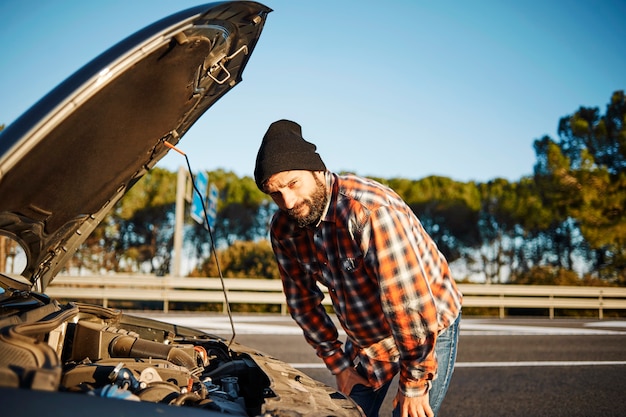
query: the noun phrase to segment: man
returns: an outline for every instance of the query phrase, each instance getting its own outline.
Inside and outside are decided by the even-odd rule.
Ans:
[[[270,236],[279,269],[290,314],[303,330],[305,338],[336,377],[338,389],[355,400],[369,417],[376,417],[394,375],[400,372],[398,392],[394,401],[394,415],[402,417],[432,416],[436,414],[447,389],[455,361],[462,296],[451,277],[447,262],[412,211],[394,191],[374,181],[352,175],[340,176],[328,171],[314,145],[303,138],[300,125],[290,120],[280,120],[271,124],[264,137],[258,153],[254,173],[257,186],[269,195],[279,207],[271,223]],[[317,284],[326,285],[336,314],[348,337],[344,348],[338,338],[338,331],[321,303],[323,295]]]

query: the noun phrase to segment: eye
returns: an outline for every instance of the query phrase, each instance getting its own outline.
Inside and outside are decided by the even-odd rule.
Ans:
[[[292,189],[296,187],[297,187],[298,183],[298,180],[293,180],[288,183],[288,188]]]

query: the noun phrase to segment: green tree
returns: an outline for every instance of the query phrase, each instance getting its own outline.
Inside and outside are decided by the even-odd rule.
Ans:
[[[97,272],[103,269],[108,271],[153,273],[161,275],[169,272],[173,243],[174,207],[176,191],[176,174],[164,169],[154,168],[136,183],[121,200],[115,208],[92,233],[74,257],[70,266]]]
[[[544,205],[536,182],[530,177],[523,177],[519,182],[511,184],[513,188],[512,192],[507,193],[508,198],[501,201],[504,210],[509,212],[514,223],[513,230],[514,250],[512,266],[512,272],[525,272],[534,266],[544,263],[545,254],[550,252],[551,243],[545,235],[552,222],[552,213]]]
[[[558,268],[549,266],[535,266],[527,271],[519,273],[517,272],[512,274],[511,279],[511,284],[522,285],[566,285],[571,286],[582,285],[582,282],[579,276],[573,271],[562,268]]]
[[[417,180],[398,178],[376,180],[393,188],[408,203],[449,260],[463,262],[476,272],[484,273],[487,282],[500,282],[508,270],[517,282],[571,282],[576,262],[581,261],[596,275],[582,277],[587,283],[598,277],[608,283],[626,284],[626,101],[622,90],[613,94],[604,114],[599,109],[582,107],[573,114],[559,119],[558,140],[545,136],[533,142],[536,155],[534,175],[512,182],[497,178],[484,183],[460,182],[444,177],[432,176]],[[74,260],[73,267],[93,270],[136,271],[163,273],[168,272],[174,223],[175,173],[155,168],[128,192],[117,207],[92,234]],[[209,181],[219,188],[219,198],[214,236],[227,276],[277,277],[271,250],[266,242],[269,222],[276,207],[269,197],[258,190],[251,177],[240,178],[232,172],[217,170],[209,173]],[[214,276],[208,234],[204,228],[191,221],[187,213],[185,242],[192,244],[202,272]]]
[[[213,235],[216,247],[222,247],[231,245],[238,241],[253,241],[267,236],[267,227],[272,212],[273,204],[268,196],[260,191],[251,177],[238,178],[236,174],[222,170],[208,172],[209,182],[217,187],[219,191],[216,220]],[[200,261],[210,255],[210,240],[207,231],[200,225],[195,223],[189,229],[186,237],[194,249],[195,258]]]
[[[162,168],[154,168],[145,175],[123,198],[117,212],[121,223],[120,229],[119,249],[123,255],[123,260],[135,270],[163,275],[169,272],[173,242],[174,225],[173,221],[176,195],[176,174]]]
[[[215,178],[215,183],[220,190],[221,203],[218,207],[218,216],[219,220],[217,229],[218,237],[230,244],[237,240],[249,241],[265,235],[267,231],[267,223],[269,219],[263,215],[271,201],[267,195],[260,191],[252,178],[247,176],[240,179],[235,174],[217,171],[212,173]]]
[[[612,176],[624,172],[626,168],[626,140],[625,125],[626,103],[624,91],[616,91],[612,95],[605,114],[601,116],[599,108],[580,107],[573,115],[560,118],[558,133],[560,140],[559,145],[564,155],[571,159],[573,169],[580,169],[585,162],[585,154],[589,155],[593,160],[596,166],[605,168]]]
[[[437,176],[431,176],[415,181],[399,178],[389,180],[377,179],[382,183],[391,187],[404,199],[421,221],[425,229],[433,238],[444,255],[451,262],[462,257],[468,248],[476,247],[479,242],[479,235],[477,225],[480,206],[480,196],[476,184],[472,182],[468,183],[458,182],[448,178]]]
[[[553,210],[554,217],[552,238],[558,253],[571,253],[569,245],[577,239],[579,249],[586,249],[586,256],[593,260],[595,270],[601,278],[626,285],[626,127],[626,102],[623,91],[617,91],[612,96],[605,115],[600,115],[598,108],[581,107],[577,112],[560,120],[558,143],[546,137],[534,143],[538,159],[535,169],[536,180],[541,190],[544,204]],[[569,263],[560,265],[572,270],[571,255]]]
[[[224,277],[241,278],[258,278],[277,279],[279,276],[278,267],[276,263],[269,240],[261,240],[257,242],[247,242],[239,241],[228,247],[217,251],[217,255],[222,273]],[[211,257],[206,259],[198,269],[191,274],[193,276],[201,276],[216,277],[220,275],[214,259],[215,258]]]
[[[480,244],[476,249],[476,255],[470,259],[469,264],[475,273],[484,273],[486,283],[500,283],[507,272],[504,267],[512,266],[516,242],[515,235],[517,222],[511,209],[515,198],[515,186],[504,179],[496,179],[479,185],[481,206],[477,223],[480,237]]]
[[[551,258],[545,259],[549,264],[563,268],[572,269],[577,247],[576,238],[579,229],[577,220],[572,215],[574,211],[579,210],[582,202],[580,192],[580,185],[573,171],[571,160],[564,153],[561,147],[548,137],[544,137],[535,142],[535,149],[538,159],[535,169],[535,178],[544,206],[551,212],[551,220],[545,231],[545,235],[551,244],[550,251],[546,254],[553,254]]]

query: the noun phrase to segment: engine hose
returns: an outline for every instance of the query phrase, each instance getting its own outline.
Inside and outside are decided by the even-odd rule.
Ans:
[[[171,405],[175,405],[180,406],[185,404],[188,402],[197,403],[203,399],[197,394],[192,392],[188,392],[190,393],[185,393],[180,395],[169,403]]]
[[[188,370],[193,371],[197,368],[197,364],[195,360],[191,356],[181,349],[175,348],[171,348],[166,359],[172,362],[177,365],[186,367]]]
[[[177,365],[191,370],[197,367],[195,360],[191,356],[181,349],[176,348],[170,345],[166,345],[161,343],[137,338],[132,336],[124,335],[116,337],[112,340],[109,346],[109,351],[112,357],[145,358],[165,359],[172,362]]]

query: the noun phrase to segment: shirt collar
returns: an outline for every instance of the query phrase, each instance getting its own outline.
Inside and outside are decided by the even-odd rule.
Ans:
[[[314,226],[317,227],[320,225],[322,221],[333,222],[334,220],[334,210],[331,210],[331,205],[333,208],[335,204],[334,201],[336,198],[336,193],[334,192],[335,176],[329,171],[325,171],[325,178],[327,193],[327,200],[326,205],[318,223]]]

